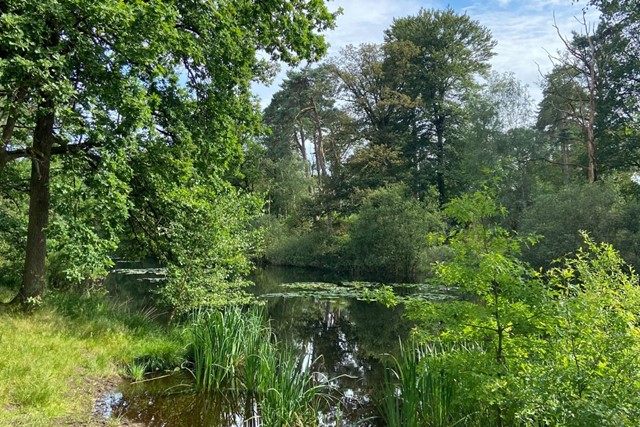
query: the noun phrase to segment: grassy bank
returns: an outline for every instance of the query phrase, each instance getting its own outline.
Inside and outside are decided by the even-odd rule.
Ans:
[[[151,314],[130,313],[124,306],[115,306],[103,296],[84,297],[65,295],[50,295],[43,304],[30,313],[0,312],[0,418],[0,425],[37,426],[72,425],[104,425],[104,420],[93,418],[92,411],[96,397],[114,387],[129,370],[129,366],[143,364],[151,369],[162,369],[181,364],[185,346],[178,331],[165,329],[153,321]]]

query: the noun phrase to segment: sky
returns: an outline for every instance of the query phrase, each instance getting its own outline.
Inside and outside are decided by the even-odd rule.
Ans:
[[[465,13],[490,30],[497,43],[496,54],[491,62],[493,70],[500,73],[513,72],[518,80],[526,84],[535,102],[541,100],[540,75],[550,71],[552,65],[548,54],[554,54],[562,48],[562,43],[554,27],[554,20],[562,33],[569,36],[572,30],[580,30],[586,0],[581,0],[577,3],[571,0],[457,0],[448,1],[432,0],[336,0],[327,2],[329,10],[334,11],[341,7],[344,13],[338,17],[336,29],[324,33],[329,45],[328,56],[338,55],[340,49],[350,44],[357,45],[364,43],[383,43],[384,31],[390,26],[394,18],[416,15],[420,9],[443,9],[449,6],[460,14]],[[284,67],[270,86],[254,85],[254,93],[259,96],[263,107],[267,105],[286,74]],[[593,23],[597,21],[597,10],[588,10],[586,17],[587,21]]]

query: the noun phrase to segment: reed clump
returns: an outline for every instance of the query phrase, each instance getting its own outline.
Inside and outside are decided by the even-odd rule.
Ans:
[[[222,311],[209,311],[196,313],[189,329],[190,341],[189,345],[196,391],[210,393],[224,391],[243,395],[245,399],[252,399],[256,402],[257,412],[251,416],[266,426],[282,426],[293,427],[312,426],[317,424],[317,407],[319,399],[327,396],[325,390],[327,386],[313,383],[313,376],[309,365],[303,363],[295,350],[280,347],[262,309],[254,308],[244,311],[238,307],[232,307]]]
[[[479,350],[476,345],[462,345],[452,349],[437,343],[420,343],[412,340],[406,345],[401,343],[399,356],[390,358],[391,362],[385,378],[382,395],[378,403],[379,409],[388,427],[412,426],[423,427],[481,426],[494,424],[488,415],[488,408],[471,407],[465,397],[458,392],[461,379],[443,365],[443,361],[453,350],[470,354]]]

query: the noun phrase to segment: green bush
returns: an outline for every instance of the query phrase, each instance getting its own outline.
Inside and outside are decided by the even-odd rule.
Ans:
[[[265,237],[267,244],[265,255],[265,260],[271,264],[301,267],[327,268],[337,270],[343,268],[343,258],[341,254],[344,246],[344,237],[328,231],[324,224],[314,228],[291,229],[281,222],[276,220],[271,222]]]
[[[371,192],[366,199],[348,228],[349,239],[345,249],[345,253],[350,270],[359,275],[372,276],[380,280],[415,280],[420,273],[424,273],[432,260],[429,259],[430,233],[443,230],[444,224],[433,198],[427,197],[425,201],[419,201],[410,195],[405,185],[394,185]]]
[[[640,424],[640,384],[637,379],[640,372],[640,288],[638,278],[610,244],[595,242],[583,232],[581,250],[547,272],[531,269],[519,256],[521,244],[535,240],[511,235],[496,224],[502,211],[485,193],[474,193],[453,201],[446,207],[446,211],[460,226],[448,237],[452,258],[438,266],[436,278],[449,286],[460,286],[470,295],[470,300],[441,303],[431,303],[415,299],[408,306],[409,316],[418,321],[419,338],[431,345],[444,343],[439,352],[422,352],[420,357],[411,354],[398,364],[398,371],[410,369],[412,380],[400,386],[410,408],[420,407],[422,411],[438,388],[426,379],[436,371],[450,382],[452,400],[437,393],[437,405],[450,412],[445,424],[465,419],[464,425],[526,426],[634,426]],[[402,409],[391,413],[400,415],[400,419],[412,416],[414,409]],[[410,425],[438,425],[431,421],[421,421]]]
[[[640,247],[638,238],[640,231],[640,204],[636,195],[625,190],[631,185],[638,187],[630,181],[628,177],[620,176],[618,180],[612,179],[589,184],[572,184],[558,191],[542,192],[535,197],[531,206],[524,210],[520,223],[519,231],[524,234],[531,233],[541,236],[539,244],[534,247],[525,248],[523,252],[524,259],[536,267],[549,267],[552,261],[578,249],[583,243],[579,231],[584,230],[595,240],[611,243],[617,248],[626,260],[636,266],[640,265]]]

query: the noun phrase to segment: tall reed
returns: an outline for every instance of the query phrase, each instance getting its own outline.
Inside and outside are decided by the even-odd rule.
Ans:
[[[201,392],[230,391],[242,393],[249,409],[253,406],[248,401],[257,401],[258,414],[252,414],[253,421],[269,427],[302,427],[317,425],[317,416],[316,405],[326,386],[313,384],[310,369],[303,367],[296,351],[279,347],[262,311],[256,307],[245,312],[236,307],[225,311],[201,312],[195,314],[190,331],[190,349],[196,390]]]
[[[467,411],[466,405],[461,405],[457,391],[457,379],[451,373],[434,362],[443,350],[436,345],[421,344],[411,341],[407,347],[401,344],[399,357],[392,357],[392,366],[387,372],[383,389],[384,394],[379,404],[379,408],[386,422],[389,427],[411,426],[420,427],[449,427],[457,425],[468,425],[474,414]]]
[[[327,386],[323,384],[313,384],[313,377],[309,369],[302,366],[300,358],[296,357],[296,353],[290,350],[282,350],[284,351],[267,353],[262,360],[262,368],[260,378],[260,405],[262,425],[276,427],[300,427],[313,426],[317,424],[317,409],[318,399],[322,397],[329,398],[325,391]]]
[[[249,323],[239,308],[232,308],[224,312],[218,311],[200,312],[196,315],[191,330],[191,351],[196,390],[210,392],[214,390],[239,388],[238,380],[240,379],[238,374],[241,370],[247,356],[246,347],[247,334],[251,332],[248,327]]]

